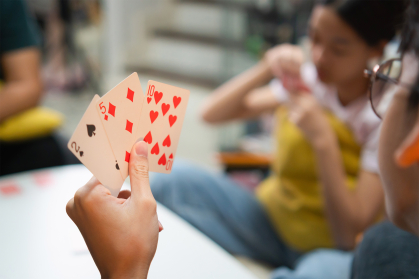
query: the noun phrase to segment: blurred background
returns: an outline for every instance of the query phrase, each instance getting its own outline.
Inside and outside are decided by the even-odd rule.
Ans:
[[[202,102],[212,90],[227,80],[254,65],[267,49],[279,43],[299,44],[307,49],[306,27],[314,0],[99,0],[26,0],[42,32],[43,64],[42,72],[45,85],[45,96],[42,104],[65,114],[65,122],[59,129],[59,133],[69,138],[94,94],[102,95],[134,71],[138,73],[144,91],[149,78],[191,90],[191,95],[178,149],[178,156],[215,169],[225,169],[239,180],[244,180],[249,187],[256,185],[268,170],[272,145],[270,136],[272,125],[271,115],[257,120],[244,123],[233,123],[221,126],[209,126],[200,120],[200,107]]]
[[[65,121],[58,132],[69,139],[94,94],[102,95],[134,71],[138,73],[144,91],[149,78],[191,90],[191,97],[178,149],[178,156],[215,169],[225,168],[232,171],[251,168],[257,170],[247,174],[246,179],[240,173],[238,179],[244,179],[254,186],[267,171],[271,146],[270,140],[271,120],[269,116],[246,123],[233,123],[218,127],[209,126],[201,121],[199,112],[202,101],[215,88],[230,78],[254,65],[267,49],[276,44],[288,42],[304,45],[308,18],[313,4],[312,0],[110,0],[26,0],[41,30],[43,54],[43,75],[45,90],[43,105],[62,112],[65,116]],[[250,151],[253,156],[244,155],[241,151]]]
[[[64,121],[56,130],[65,146],[95,94],[103,95],[133,72],[137,72],[145,93],[148,80],[154,80],[190,90],[191,93],[177,152],[177,157],[214,170],[225,171],[243,186],[252,189],[268,174],[273,146],[272,133],[274,124],[272,115],[265,115],[256,120],[213,126],[204,123],[199,113],[202,104],[211,92],[225,81],[255,65],[268,49],[277,44],[286,43],[298,44],[308,53],[307,23],[315,0],[24,0],[36,22],[41,36],[42,60],[42,77],[44,85],[44,93],[41,105],[63,114]],[[267,278],[270,271],[253,264],[252,270],[262,278]],[[387,46],[385,57],[393,56],[399,43],[393,42]],[[6,194],[17,189],[8,187]]]

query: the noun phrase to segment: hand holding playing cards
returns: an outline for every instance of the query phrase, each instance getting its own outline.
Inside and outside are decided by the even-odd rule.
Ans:
[[[157,218],[156,207],[156,202],[151,192],[148,174],[148,147],[144,141],[139,141],[132,147],[129,165],[129,170],[131,185],[131,191],[121,191],[117,198],[111,195],[110,191],[102,185],[96,178],[92,178],[87,184],[79,189],[67,205],[67,212],[70,218],[75,222],[83,236],[91,254],[103,278],[146,278],[150,264],[157,248],[158,234],[162,229]]]
[[[93,174],[100,182],[104,186],[108,188],[113,196],[117,196],[122,185],[128,174],[130,155],[130,151],[137,138],[144,138],[144,141],[150,145],[148,156],[149,162],[149,170],[153,172],[170,173],[175,157],[190,92],[184,89],[149,80],[146,97],[142,91],[140,81],[137,74],[133,73],[117,85],[101,98],[95,95],[79,123],[68,143],[68,148]]]

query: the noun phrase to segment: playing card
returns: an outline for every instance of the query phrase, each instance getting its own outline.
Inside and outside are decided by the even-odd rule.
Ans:
[[[95,95],[79,123],[76,129],[68,143],[68,147],[72,152],[93,174],[99,181],[111,191],[112,195],[117,196],[124,181],[119,170],[119,162],[116,160],[101,122],[100,117],[95,107],[100,97]]]
[[[149,166],[149,170],[155,172],[170,173],[175,155],[188,102],[190,91],[162,83],[151,80],[148,82],[146,100],[143,106],[140,119],[140,125],[137,137],[142,137],[149,145],[148,152]]]
[[[136,134],[139,126],[139,119],[145,96],[142,91],[140,82],[137,73],[133,73],[121,82],[100,99],[96,104],[96,108],[101,116],[100,118],[113,151],[116,159],[118,161],[121,174],[124,179],[128,176],[128,166],[131,149],[137,139]]]

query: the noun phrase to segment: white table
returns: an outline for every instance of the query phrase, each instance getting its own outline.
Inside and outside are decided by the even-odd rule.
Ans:
[[[92,175],[83,165],[55,168],[4,177],[0,179],[0,279],[7,279],[57,278],[64,279],[101,278],[77,228],[66,214],[65,205],[79,187],[83,185]],[[227,253],[205,236],[164,207],[158,204],[158,213],[160,221],[164,224],[164,231],[160,234],[158,248],[149,273],[149,278],[180,278],[184,279],[217,278],[256,278],[233,257]]]

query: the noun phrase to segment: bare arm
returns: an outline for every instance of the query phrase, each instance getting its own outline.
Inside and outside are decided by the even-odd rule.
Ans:
[[[264,112],[271,111],[277,107],[278,103],[275,97],[267,86],[261,88],[257,88],[273,78],[267,62],[261,61],[252,68],[227,82],[219,87],[215,91],[206,101],[202,111],[202,116],[204,120],[210,123],[220,123],[231,120],[238,119],[243,119],[255,117]]]
[[[272,48],[267,51],[263,59],[254,67],[230,80],[215,90],[215,91],[208,99],[203,107],[202,116],[204,120],[210,123],[220,123],[231,120],[253,118],[258,116],[263,113],[272,111],[280,104],[267,86],[261,88],[257,88],[266,83],[275,76],[282,79],[284,76],[293,77],[299,77],[300,68],[304,60],[303,52],[300,47],[287,44],[283,44]]]
[[[23,49],[6,53],[2,55],[0,60],[4,75],[5,81],[0,90],[0,122],[11,116],[36,106],[39,102],[42,95],[42,84],[40,72],[40,54],[37,48],[25,48]]]
[[[380,180],[378,175],[367,171],[361,170],[358,175],[356,188],[353,192],[347,188],[345,171],[338,141],[336,136],[319,104],[311,94],[299,94],[295,93],[290,95],[291,99],[289,117],[302,131],[311,144],[315,155],[317,170],[321,184],[325,207],[325,213],[328,219],[333,237],[338,248],[345,249],[350,249],[354,248],[356,235],[364,231],[368,226],[372,225],[379,212],[384,209],[384,196]]]
[[[379,177],[377,174],[361,170],[358,176],[358,182],[354,191],[350,191],[346,185],[344,169],[343,163],[336,138],[330,137],[318,142],[314,148],[316,156],[316,161],[322,186],[322,190],[325,202],[325,210],[331,226],[333,238],[338,247],[342,249],[353,249],[355,245],[355,239],[357,235],[365,230],[368,226],[372,225],[376,217],[384,207],[384,195]]]

